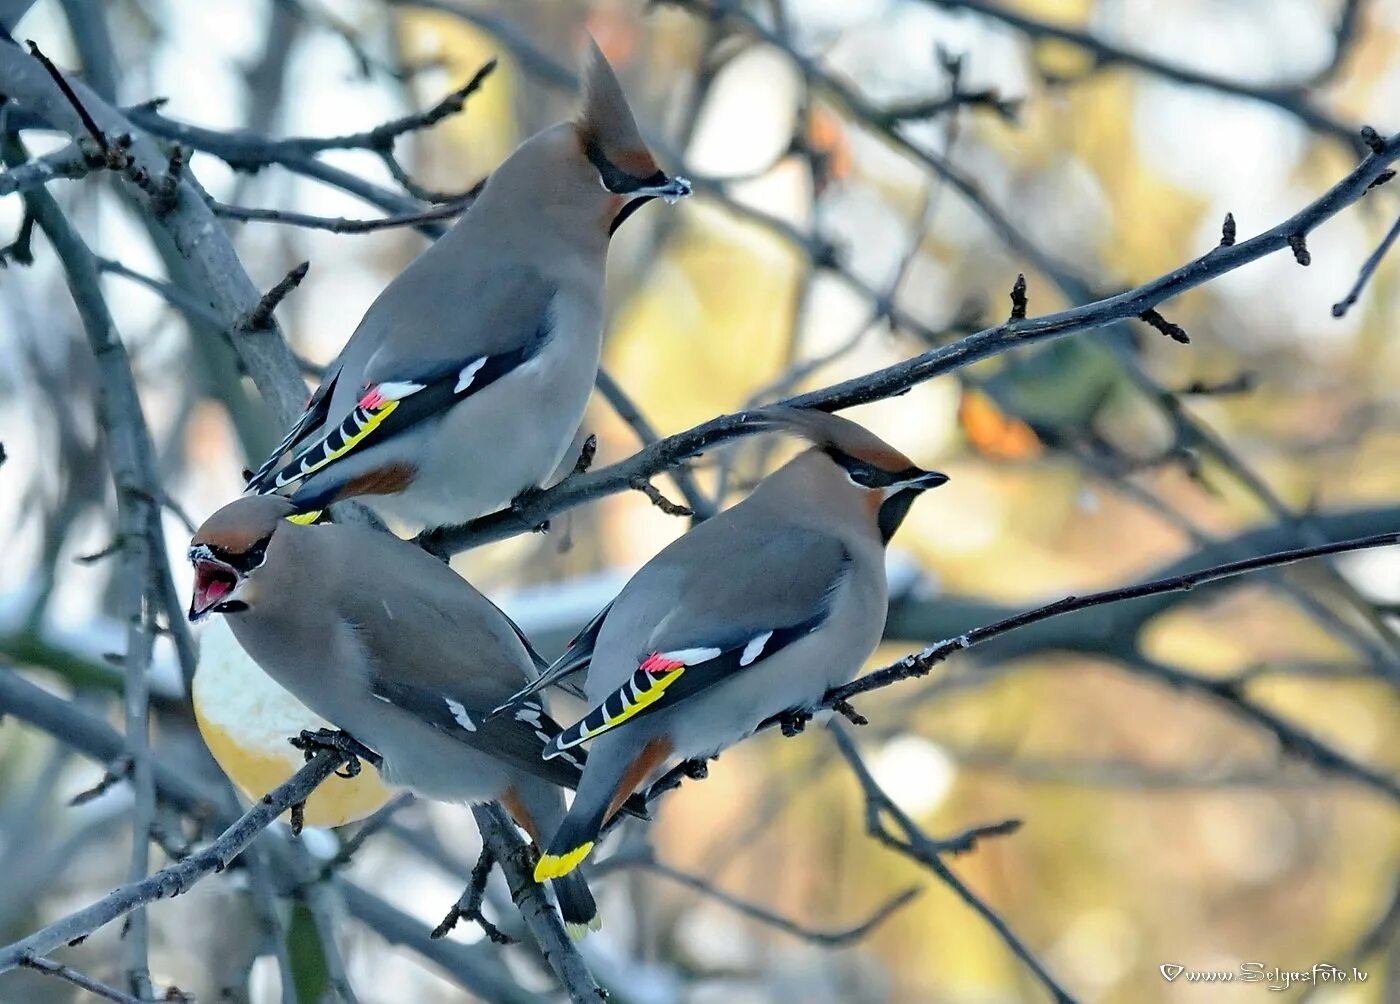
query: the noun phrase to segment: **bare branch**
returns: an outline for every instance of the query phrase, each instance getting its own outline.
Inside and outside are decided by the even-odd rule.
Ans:
[[[1139,319],[1147,323],[1162,334],[1180,344],[1190,344],[1190,338],[1187,332],[1179,326],[1167,320],[1155,309],[1148,309],[1139,315]]]
[[[629,481],[629,487],[642,493],[659,509],[665,514],[674,516],[689,517],[695,515],[693,511],[682,505],[672,502],[663,495],[650,481],[643,477],[638,477]]]
[[[904,890],[885,902],[864,920],[850,927],[832,930],[821,930],[807,927],[773,912],[758,904],[728,894],[699,877],[660,862],[648,850],[640,853],[623,853],[612,856],[589,870],[589,875],[602,875],[625,869],[645,870],[693,890],[705,897],[725,905],[745,916],[810,943],[829,948],[845,947],[859,942],[919,895],[920,889],[912,887]]]
[[[298,287],[309,271],[310,261],[303,261],[292,269],[262,297],[254,308],[238,326],[239,331],[258,330],[266,328],[275,309],[290,292]]]
[[[540,885],[534,881],[530,851],[505,813],[496,803],[484,803],[472,807],[485,846],[502,867],[513,901],[519,910],[529,933],[574,1004],[597,1004],[607,996],[595,981],[564,929],[558,914],[548,902]]]
[[[421,210],[388,216],[380,219],[357,219],[315,216],[290,210],[269,209],[226,205],[216,200],[209,200],[210,209],[219,217],[235,220],[276,223],[343,234],[364,234],[458,216],[470,207],[472,198],[463,198],[456,201]]]
[[[1114,65],[1129,67],[1169,81],[1273,106],[1295,117],[1311,130],[1357,148],[1357,132],[1318,109],[1306,95],[1306,81],[1293,84],[1253,85],[1203,72],[1162,60],[1148,54],[1131,51],[1107,41],[1090,32],[1051,23],[1009,9],[989,0],[923,0],[931,5],[952,10],[963,10],[1001,22],[1036,40],[1049,39],[1068,44],[1088,54],[1099,67]]]
[[[1337,318],[1342,318],[1356,302],[1382,260],[1400,234],[1400,217],[1398,217],[1378,246],[1362,265],[1358,278],[1346,296],[1332,307],[1332,315]]]
[[[208,846],[140,881],[121,886],[100,900],[0,950],[0,973],[13,969],[27,955],[44,955],[63,945],[79,942],[104,925],[148,903],[178,895],[207,875],[226,869],[260,832],[296,803],[302,802],[348,758],[339,750],[324,749],[287,781],[266,795]]]
[[[1046,341],[1136,317],[1169,299],[1289,245],[1289,236],[1308,232],[1361,198],[1372,180],[1400,155],[1400,134],[1387,139],[1384,154],[1372,154],[1317,200],[1275,227],[1236,245],[1215,247],[1203,256],[1131,290],[1052,314],[1004,322],[892,366],[821,390],[784,399],[781,404],[833,411],[899,394],[912,386],[1016,347]],[[516,507],[482,517],[460,527],[441,528],[424,536],[432,548],[455,552],[530,530],[569,508],[632,487],[633,479],[653,477],[720,443],[760,430],[759,413],[743,411],[716,419],[652,444],[620,463],[588,473],[541,492]]]
[[[22,957],[19,962],[20,966],[62,979],[87,992],[118,1004],[144,1004],[141,1000],[96,980],[72,968],[35,955],[30,954]],[[180,998],[169,998],[176,1001]]]
[[[840,726],[832,723],[829,729],[841,753],[854,772],[865,798],[867,831],[884,845],[925,866],[989,924],[1015,956],[1025,964],[1058,1004],[1075,1004],[1075,999],[1064,990],[1040,961],[1011,930],[1007,923],[952,872],[942,860],[942,854],[950,852],[950,843],[930,839],[900,807],[889,798],[867,769],[853,743]],[[1018,825],[1009,822],[968,832],[981,836],[1014,832]],[[954,846],[963,847],[977,838],[963,834],[953,842]],[[904,835],[898,836],[886,827],[884,819],[888,816]]]
[[[516,940],[503,932],[484,915],[482,908],[488,877],[496,860],[489,846],[484,846],[472,870],[468,884],[462,895],[430,934],[431,939],[439,939],[451,932],[460,919],[466,919],[476,923],[492,943],[500,945],[512,944]]]

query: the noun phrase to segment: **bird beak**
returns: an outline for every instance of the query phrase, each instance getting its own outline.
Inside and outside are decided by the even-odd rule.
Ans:
[[[654,185],[643,186],[635,190],[634,195],[660,198],[672,205],[692,193],[692,185],[689,180],[679,176],[666,178],[664,182]]]
[[[188,615],[190,622],[196,622],[229,600],[242,583],[242,576],[231,566],[215,557],[207,547],[201,545],[190,548],[189,559],[194,567],[195,577],[194,589]]]
[[[911,476],[888,486],[885,491],[887,497],[902,491],[909,490],[920,492],[943,485],[950,479],[944,474],[937,471],[924,471],[916,469]]]

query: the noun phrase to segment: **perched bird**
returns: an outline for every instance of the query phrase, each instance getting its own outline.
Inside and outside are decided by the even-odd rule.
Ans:
[[[488,713],[533,676],[540,663],[515,625],[485,597],[430,554],[389,534],[356,525],[305,525],[288,519],[297,513],[290,500],[274,496],[243,496],[214,513],[195,533],[188,553],[196,575],[189,619],[222,613],[242,648],[274,679],[310,709],[382,757],[380,777],[438,801],[470,803],[497,798],[542,848],[565,815],[561,786],[576,786],[584,760],[575,754],[545,762],[540,751],[560,731],[537,700],[521,702],[508,717]],[[579,875],[554,884],[563,918],[570,925],[591,925],[597,908]]]
[[[644,566],[608,607],[596,616],[551,670],[497,710],[521,706],[543,687],[587,666],[586,698],[592,708],[581,721],[551,738],[545,757],[563,756],[590,739],[589,756],[573,805],[535,870],[538,881],[569,874],[587,855],[606,822],[641,783],[669,761],[711,756],[752,733],[771,716],[813,710],[830,687],[849,681],[880,642],[887,612],[884,548],[920,492],[946,482],[944,474],[923,470],[860,425],[827,413],[773,407],[767,424],[805,437],[813,446],[761,482],[745,500],[683,535]]]
[[[381,514],[423,527],[457,523],[500,508],[541,483],[557,469],[578,427],[598,370],[603,324],[604,271],[610,236],[639,206],[659,196],[671,203],[691,192],[686,179],[664,175],[648,152],[618,81],[599,49],[590,40],[583,77],[584,99],[578,118],[550,127],[527,140],[492,173],[467,213],[381,292],[274,454],[249,478],[248,493],[285,495],[305,517],[337,500],[362,495]]]

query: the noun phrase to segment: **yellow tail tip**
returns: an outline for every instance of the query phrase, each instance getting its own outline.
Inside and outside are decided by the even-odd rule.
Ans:
[[[575,869],[590,852],[595,844],[592,840],[562,855],[546,854],[541,857],[534,870],[534,878],[537,883],[565,876]]]

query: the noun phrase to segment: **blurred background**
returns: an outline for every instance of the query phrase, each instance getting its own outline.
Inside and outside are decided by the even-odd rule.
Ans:
[[[611,253],[605,370],[656,434],[869,372],[1004,319],[1020,272],[1033,316],[1101,298],[1174,268],[1218,244],[1227,211],[1241,239],[1279,224],[1355,166],[1360,125],[1400,129],[1400,5],[1374,0],[693,0],[678,3],[440,0],[38,0],[14,29],[122,108],[165,99],[135,119],[154,134],[194,145],[189,169],[220,203],[358,220],[457,198],[532,132],[570,114],[579,32],[590,30],[615,66],[661,164],[696,181],[697,195],[673,211],[646,208],[620,231]],[[1278,997],[1355,1004],[1400,999],[1400,724],[1396,642],[1400,557],[1392,549],[1044,623],[856,702],[872,724],[845,728],[883,792],[933,839],[1009,818],[1025,825],[942,860],[1080,1002],[1262,1001],[1264,986],[1168,983],[1158,966],[1237,971],[1243,961],[1302,971],[1321,961],[1370,973],[1365,984],[1302,985]],[[1264,551],[1400,527],[1400,270],[1385,261],[1355,306],[1332,316],[1400,208],[1389,185],[1311,234],[1307,268],[1283,251],[1163,306],[1192,339],[1184,346],[1135,321],[995,359],[847,413],[952,481],[917,504],[894,543],[889,635],[872,668],[1037,602]],[[618,1002],[1005,1002],[1047,1000],[1045,989],[987,922],[931,871],[866,835],[865,797],[825,726],[792,740],[768,733],[733,749],[597,856],[605,929],[580,947]],[[337,970],[369,1002],[556,999],[531,949],[495,946],[464,921],[430,958],[420,944],[460,892],[480,845],[466,808],[396,802],[346,864],[336,850],[362,823],[304,834],[309,871],[260,913],[241,868],[150,909],[153,978],[204,1000],[284,1001],[287,972],[302,1003],[336,998]],[[96,423],[96,369],[55,257],[14,196],[1,199],[0,348],[1,669],[120,729],[123,628],[112,560],[114,497]],[[188,593],[187,529],[231,497],[281,434],[172,250],[104,177],[47,185],[103,265],[102,289],[131,358],[168,498],[163,524],[178,594]],[[129,865],[131,792],[115,767],[12,714],[0,728],[0,936],[10,942],[123,882]],[[631,491],[568,513],[551,530],[468,551],[453,566],[508,609],[549,657],[686,523]],[[312,268],[277,313],[308,374],[335,355],[375,295],[431,238],[409,226],[346,234],[278,221],[224,221],[251,279],[264,290],[304,259]],[[370,149],[326,149],[311,158],[330,172],[230,156],[229,135],[339,137],[433,106],[494,56],[500,63],[460,112],[398,138],[389,159]],[[159,637],[152,669],[154,752],[218,786],[185,700],[174,647]],[[730,502],[793,448],[752,440],[695,461],[693,490],[702,507]],[[586,420],[604,465],[638,449],[637,420],[598,395]],[[121,981],[120,923],[57,956],[102,979]],[[220,648],[210,691],[234,701],[226,729],[259,728],[277,714],[235,700],[244,668]],[[0,1000],[78,1000],[72,986],[33,972],[0,975]],[[160,808],[155,865],[200,839],[200,822]],[[520,924],[497,877],[486,909],[508,931]],[[67,138],[26,130],[31,154],[62,148]],[[886,916],[881,908],[910,887],[921,891]],[[216,132],[193,142],[180,122]]]

